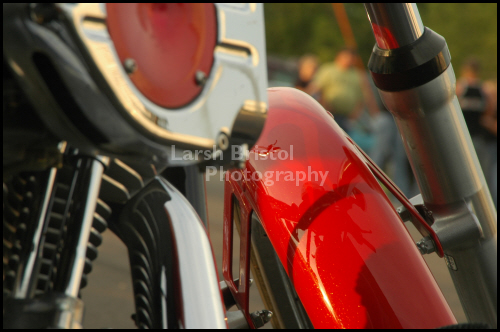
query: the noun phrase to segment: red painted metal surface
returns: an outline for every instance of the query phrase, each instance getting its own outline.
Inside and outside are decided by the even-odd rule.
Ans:
[[[131,58],[137,62],[137,70],[129,75],[132,81],[143,95],[155,103],[168,108],[176,108],[184,106],[190,102],[201,92],[202,87],[195,82],[195,72],[202,71],[208,78],[213,62],[213,54],[217,39],[217,24],[214,4],[162,3],[108,3],[106,7],[108,29],[121,62]]]
[[[256,146],[252,149],[244,170],[230,172],[226,180],[225,207],[225,227],[231,213],[231,194],[235,192],[247,220],[252,211],[257,213],[315,328],[432,328],[457,323],[427,266],[398,215],[359,153],[332,118],[315,100],[298,90],[287,88],[268,89],[269,113],[264,130]],[[245,247],[239,258],[246,258],[249,250]],[[248,261],[244,261],[242,271],[247,274]],[[234,179],[235,173],[240,173],[242,180]],[[230,238],[225,228],[225,242]],[[245,294],[241,294],[241,300],[246,300]],[[226,256],[224,266],[229,263]],[[246,291],[245,287],[240,287],[240,291]]]
[[[366,164],[379,181],[394,195],[413,216],[411,222],[422,235],[423,237],[430,236],[434,242],[438,256],[442,258],[444,257],[444,251],[441,243],[435,231],[425,220],[409,200],[395,184],[371,159],[350,137],[346,137],[358,150],[364,158]]]

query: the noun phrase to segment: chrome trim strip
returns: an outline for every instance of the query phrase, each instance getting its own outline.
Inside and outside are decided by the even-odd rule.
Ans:
[[[180,276],[183,311],[183,327],[187,329],[212,328],[227,328],[215,262],[210,242],[204,226],[193,208],[180,192],[163,178],[157,177],[171,199],[165,203],[165,210],[169,217],[175,241]]]

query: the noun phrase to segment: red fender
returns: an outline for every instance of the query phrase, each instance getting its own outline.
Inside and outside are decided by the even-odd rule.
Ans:
[[[225,201],[225,239],[231,238],[230,223],[232,196],[239,200],[242,212],[242,238],[249,232],[243,221],[248,223],[252,210],[259,217],[315,328],[433,328],[457,323],[451,311],[420,253],[394,208],[356,149],[346,138],[344,133],[329,114],[312,97],[292,88],[268,88],[269,114],[262,134],[256,145],[251,151],[244,170],[233,171],[226,174]],[[248,274],[248,246],[242,243],[241,260],[247,262],[241,267],[240,276]],[[232,285],[232,291],[243,293],[240,299],[248,302],[245,292],[247,285]],[[228,269],[230,257],[224,257],[224,274],[228,284],[232,278]],[[319,174],[315,177],[313,172],[323,172],[323,179]],[[225,253],[231,251],[226,241]]]

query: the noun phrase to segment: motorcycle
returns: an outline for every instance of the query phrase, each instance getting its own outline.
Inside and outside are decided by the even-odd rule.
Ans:
[[[377,42],[369,66],[386,106],[395,116],[423,196],[408,200],[349,138],[322,107],[307,95],[287,88],[266,89],[263,5],[241,4],[4,4],[4,328],[81,328],[83,305],[78,293],[84,287],[104,231],[108,226],[128,248],[136,311],[133,317],[138,328],[259,328],[272,319],[275,327],[441,327],[457,323],[421,256],[432,251],[445,258],[470,321],[496,325],[496,214],[454,94],[454,76],[445,39],[423,26],[415,4],[365,4]],[[208,166],[225,168],[223,282],[218,279],[208,236],[203,172]],[[250,267],[268,309],[249,313]],[[240,237],[239,275],[232,275],[233,236],[238,232]],[[384,183],[403,202],[403,208],[395,211],[376,179]],[[415,246],[402,222],[413,222],[424,238]],[[282,172],[294,181],[268,181]],[[238,311],[226,311],[236,304]]]

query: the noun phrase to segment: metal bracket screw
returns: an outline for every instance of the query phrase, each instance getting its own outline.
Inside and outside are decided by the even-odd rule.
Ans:
[[[255,327],[255,328],[259,328],[263,326],[270,321],[273,315],[274,314],[270,311],[265,309],[260,311],[256,311],[250,314],[250,316],[252,320]]]
[[[133,73],[137,70],[137,64],[135,60],[131,58],[124,59],[123,66],[127,74],[129,74],[129,75]]]
[[[195,80],[197,85],[201,85],[200,86],[205,84],[207,80],[207,77],[205,73],[201,71],[197,71],[195,74]]]
[[[422,255],[432,253],[436,251],[436,248],[434,242],[430,236],[426,236],[428,237],[425,237],[416,244],[418,246],[417,247]]]
[[[217,144],[220,149],[224,151],[229,148],[229,139],[227,135],[223,132],[220,132],[217,138]]]

